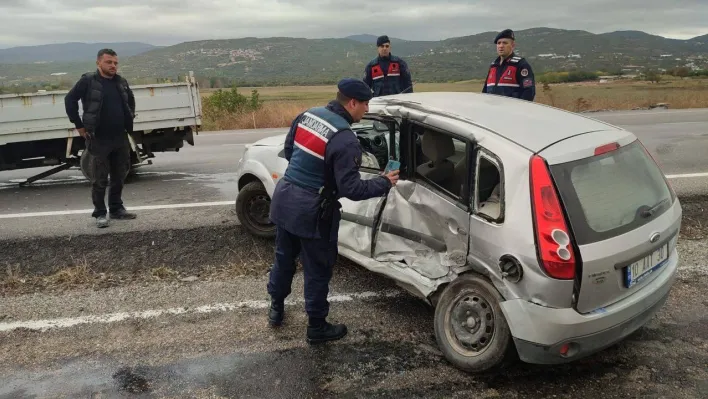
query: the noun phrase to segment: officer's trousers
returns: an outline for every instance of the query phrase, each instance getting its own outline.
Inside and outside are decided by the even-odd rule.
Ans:
[[[310,319],[323,319],[327,317],[329,310],[329,303],[327,299],[329,291],[329,283],[332,277],[333,267],[336,262],[338,253],[337,242],[324,239],[305,239],[292,234],[278,226],[276,232],[276,241],[275,262],[271,270],[267,288],[270,295],[275,301],[283,301],[291,292],[292,280],[296,270],[295,260],[300,256],[304,271],[304,285],[305,309]]]

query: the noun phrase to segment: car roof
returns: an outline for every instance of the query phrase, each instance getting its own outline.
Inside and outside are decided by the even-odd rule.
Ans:
[[[606,130],[615,131],[623,129],[595,119],[539,103],[502,96],[470,92],[419,92],[376,97],[369,102],[370,113],[378,113],[384,108],[394,105],[399,105],[428,113],[437,114],[463,120],[507,139],[533,152],[537,152],[563,139],[583,133]],[[471,132],[469,138],[474,138]]]

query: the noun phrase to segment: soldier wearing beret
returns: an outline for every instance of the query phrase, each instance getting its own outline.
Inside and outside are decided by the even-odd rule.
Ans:
[[[339,339],[347,335],[346,325],[326,322],[329,309],[327,298],[332,271],[338,255],[338,233],[341,216],[339,198],[347,198],[355,202],[385,195],[398,179],[398,170],[373,179],[362,180],[359,173],[362,153],[358,139],[349,125],[360,121],[368,109],[368,103],[372,96],[370,88],[361,80],[346,78],[339,82],[336,98],[323,107],[311,108],[296,117],[285,139],[284,154],[289,163],[283,177],[275,187],[270,209],[270,219],[277,226],[275,259],[267,286],[271,299],[269,322],[271,326],[280,326],[284,316],[284,301],[291,291],[291,285],[295,269],[295,259],[300,255],[304,271],[305,309],[308,315],[307,342],[315,343]]]
[[[490,66],[482,92],[523,99],[529,101],[533,101],[535,97],[535,78],[531,67],[525,58],[518,56],[514,53],[515,43],[515,39],[514,32],[510,29],[505,29],[496,36],[494,41],[499,56],[495,60]]]
[[[412,79],[410,71],[406,62],[399,57],[392,55],[390,49],[391,44],[388,36],[384,35],[377,38],[378,56],[368,63],[365,69],[365,74],[364,81],[373,91],[374,97],[404,93],[413,93],[413,88]]]

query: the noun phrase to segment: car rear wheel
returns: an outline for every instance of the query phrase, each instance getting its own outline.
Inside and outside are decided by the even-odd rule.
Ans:
[[[465,371],[474,373],[486,371],[502,364],[507,354],[514,346],[511,338],[510,331],[499,304],[503,299],[491,283],[482,277],[474,274],[465,274],[460,276],[446,287],[440,296],[435,308],[434,327],[437,342],[446,359],[455,366]]]
[[[266,238],[275,238],[276,226],[269,220],[270,204],[270,198],[262,183],[255,181],[247,184],[240,190],[236,202],[236,213],[239,220],[246,230],[250,233],[256,236]]]

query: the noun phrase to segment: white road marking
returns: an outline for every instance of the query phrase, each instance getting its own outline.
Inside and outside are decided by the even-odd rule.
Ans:
[[[207,313],[231,311],[238,309],[265,309],[269,307],[271,301],[261,300],[250,300],[230,303],[220,303],[191,308],[177,308],[159,309],[134,312],[122,312],[98,315],[64,318],[10,322],[0,323],[0,332],[10,331],[21,328],[34,330],[45,331],[52,329],[68,328],[76,325],[102,323],[104,324],[118,322],[130,319],[148,319],[166,315],[175,315],[197,313]],[[328,296],[329,302],[350,302],[363,299],[397,297],[402,291],[369,292],[365,292],[333,295]],[[285,305],[293,305],[305,302],[300,299],[296,300],[287,299]]]
[[[129,211],[142,210],[150,210],[173,209],[199,207],[222,206],[233,205],[235,201],[218,201],[216,202],[203,202],[193,203],[171,204],[144,206],[131,206],[127,208]],[[94,209],[82,209],[80,210],[54,211],[24,213],[4,214],[0,214],[0,219],[22,218],[29,217],[50,216],[54,216],[78,214],[92,213]]]
[[[198,202],[194,203],[171,204],[142,206],[132,206],[127,209],[132,211],[151,210],[174,209],[200,207],[223,206],[234,205],[235,201]],[[0,214],[0,219],[8,219],[34,217],[51,216],[58,216],[93,213],[93,209],[81,209],[79,210],[47,211],[43,212],[11,213],[13,214]],[[703,172],[699,173],[694,173],[665,175],[669,179],[692,178],[703,178],[708,177],[708,172]],[[153,174],[174,174],[177,172],[145,172]]]
[[[136,175],[141,176],[166,176],[181,175],[197,179],[211,180],[218,175],[235,175],[235,172],[223,172],[220,170],[213,173],[199,173],[168,171],[155,171],[137,172]],[[56,185],[84,184],[89,181],[81,175],[74,175],[67,178],[49,179],[44,179],[30,184],[31,187],[40,187]],[[21,190],[22,188],[18,186],[18,183],[24,182],[26,179],[11,179],[9,183],[0,183],[0,190],[7,190],[12,189]]]
[[[708,172],[704,172],[702,173],[696,173],[680,174],[667,175],[665,176],[669,179],[688,178],[693,178],[708,177]]]

